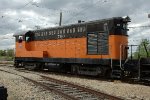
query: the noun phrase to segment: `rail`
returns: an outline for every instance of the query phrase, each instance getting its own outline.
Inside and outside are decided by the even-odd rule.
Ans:
[[[0,69],[0,71],[2,71],[12,74],[22,77],[27,80],[35,84],[36,85],[40,86],[49,91],[52,91],[60,95],[69,100],[83,100],[87,99],[94,100],[105,100],[103,99],[112,100],[123,100],[122,98],[113,96],[103,93],[99,91],[93,90],[89,88],[73,84],[74,83],[67,83],[69,82],[59,80],[45,76],[41,75],[40,74],[41,78],[40,80],[34,80],[26,77],[22,75],[21,75],[11,72],[3,70]]]

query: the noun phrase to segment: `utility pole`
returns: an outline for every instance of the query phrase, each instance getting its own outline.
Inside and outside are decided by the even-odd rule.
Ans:
[[[62,22],[62,10],[60,13],[60,17],[59,26],[61,26]]]
[[[148,14],[148,18],[150,18],[150,14]]]
[[[34,27],[37,29],[41,29],[41,27],[37,25]]]

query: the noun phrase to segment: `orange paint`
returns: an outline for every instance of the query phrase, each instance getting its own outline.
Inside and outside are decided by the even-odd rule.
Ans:
[[[107,55],[88,55],[87,52],[87,41],[86,37],[80,38],[61,39],[57,40],[53,40],[37,41],[26,42],[24,41],[21,43],[16,42],[16,57],[35,57],[40,58],[44,57],[55,58],[88,58],[105,59],[111,59],[109,58],[115,59],[119,59],[120,57],[120,44],[127,45],[127,36],[111,35],[109,37],[109,54]]]

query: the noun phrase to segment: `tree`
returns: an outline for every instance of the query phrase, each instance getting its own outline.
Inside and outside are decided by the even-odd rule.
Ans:
[[[12,49],[7,49],[7,56],[9,57],[13,57],[14,55],[14,50]]]
[[[14,56],[14,49],[9,49],[5,50],[0,50],[0,60],[4,60],[9,61],[13,60]]]
[[[6,56],[6,50],[0,50],[0,56]]]
[[[147,49],[150,47],[148,47],[150,43],[150,41],[147,39],[142,39],[141,43],[139,45],[136,50],[136,52],[134,52],[133,57],[134,58],[145,57],[150,56],[149,53],[150,55],[150,50]]]

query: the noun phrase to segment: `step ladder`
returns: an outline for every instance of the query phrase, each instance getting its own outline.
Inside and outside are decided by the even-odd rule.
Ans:
[[[112,70],[112,72],[111,77],[115,79],[120,79],[122,74],[122,71],[120,70]]]

